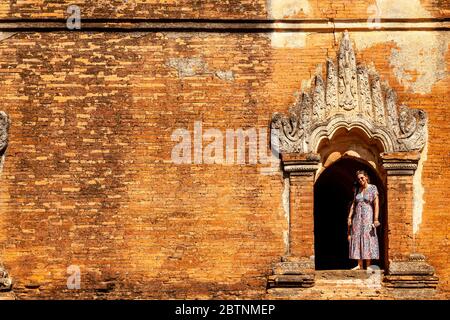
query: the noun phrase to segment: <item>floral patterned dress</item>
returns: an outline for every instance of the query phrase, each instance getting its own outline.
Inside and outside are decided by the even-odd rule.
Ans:
[[[375,185],[369,184],[365,191],[359,190],[356,192],[360,191],[355,197],[354,212],[352,220],[351,233],[351,238],[349,244],[349,259],[379,259],[379,247],[376,229],[373,225],[374,212],[373,211],[373,202],[378,193],[377,187]]]

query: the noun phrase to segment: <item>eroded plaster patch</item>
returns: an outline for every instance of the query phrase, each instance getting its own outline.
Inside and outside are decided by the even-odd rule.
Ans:
[[[423,164],[427,159],[428,146],[426,143],[421,155],[420,160],[419,160],[417,169],[413,178],[413,234],[415,235],[418,233],[422,219],[423,209],[425,201],[424,200],[424,192],[425,190],[422,184],[422,180]]]
[[[307,33],[299,32],[274,32],[270,34],[271,40],[271,44],[273,48],[301,48],[305,47],[306,43],[306,39]]]
[[[422,17],[420,18],[429,17],[433,17],[430,13],[421,6],[420,0],[394,0],[396,1],[388,0],[376,0],[377,13],[380,17],[385,18],[413,18]]]
[[[168,66],[177,70],[178,72],[178,76],[181,78],[193,76],[200,74],[204,74],[207,70],[207,66],[205,61],[199,57],[193,57],[191,58],[170,58],[167,63]]]
[[[269,18],[274,19],[280,19],[287,18],[301,14],[307,15],[311,14],[311,7],[308,0],[268,0],[266,1]]]
[[[177,70],[179,78],[191,77],[195,76],[208,75],[212,75],[222,80],[227,81],[234,81],[234,75],[233,71],[229,70],[210,70],[207,63],[203,58],[199,57],[189,57],[187,58],[171,58],[166,61],[166,65],[176,70]]]
[[[4,40],[14,35],[16,33],[10,32],[0,32],[0,41]]]
[[[215,72],[215,74],[218,78],[223,80],[230,81],[234,80],[234,73],[230,70],[227,71],[219,70]]]
[[[288,256],[290,252],[289,245],[289,232],[290,231],[287,230],[283,231],[283,240],[285,247],[285,255]]]
[[[445,57],[450,43],[450,35],[445,33],[417,31],[405,32],[394,31],[390,32],[363,33],[357,32],[352,35],[358,50],[363,50],[382,43],[392,42],[396,45],[391,51],[389,61],[395,75],[399,82],[409,91],[413,93],[426,94],[430,93],[434,85],[447,76]]]

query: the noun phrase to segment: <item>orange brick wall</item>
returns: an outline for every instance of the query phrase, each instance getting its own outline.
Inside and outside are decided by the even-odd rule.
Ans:
[[[123,34],[19,34],[1,43],[2,67],[1,85],[3,94],[0,109],[8,112],[12,120],[7,158],[2,177],[1,228],[2,258],[16,281],[16,293],[30,296],[45,294],[54,297],[66,286],[66,268],[73,264],[81,266],[82,286],[90,295],[103,283],[112,280],[121,295],[163,297],[169,294],[182,297],[192,291],[198,294],[216,294],[220,291],[262,289],[272,261],[284,252],[282,231],[287,227],[281,205],[282,178],[278,175],[263,176],[256,165],[172,165],[170,156],[176,142],[171,141],[171,134],[177,127],[191,130],[195,121],[203,121],[204,128],[218,128],[224,132],[228,128],[265,127],[271,112],[265,89],[270,79],[267,37],[259,35],[174,36],[159,34],[135,35]],[[210,69],[233,69],[235,81],[225,81],[208,74],[180,79],[176,71],[164,64],[168,57],[203,55]],[[25,286],[40,283],[43,291],[28,291]]]
[[[215,297],[264,298],[266,281],[271,265],[285,253],[283,234],[287,226],[282,200],[283,178],[280,174],[261,175],[262,164],[194,164],[172,165],[170,156],[174,144],[170,136],[176,128],[187,128],[192,134],[195,121],[202,121],[204,131],[214,127],[225,134],[226,129],[267,128],[273,112],[286,112],[299,93],[302,81],[311,79],[318,64],[335,57],[339,36],[331,33],[312,33],[305,35],[303,45],[278,47],[269,33],[133,32],[65,32],[22,32],[0,41],[0,108],[11,116],[10,140],[0,186],[0,258],[16,282],[15,291],[19,298],[121,297],[126,298],[210,298]],[[396,91],[401,102],[427,111],[429,116],[429,135],[427,159],[424,163],[422,183],[425,190],[422,220],[417,237],[418,251],[424,253],[440,278],[440,289],[448,291],[450,271],[448,253],[449,221],[448,208],[450,113],[448,106],[449,70],[450,55],[447,42],[434,54],[443,56],[443,73],[428,92],[414,92],[399,79],[391,58],[393,50],[408,50],[387,39],[356,51],[359,62],[373,65]],[[209,1],[202,4],[207,17],[267,18],[266,1],[246,1],[223,11],[220,3]],[[1,4],[0,17],[60,17],[62,10],[59,6],[9,6]],[[322,12],[311,3],[317,16],[364,17],[365,10],[359,10],[357,0],[353,9],[327,0]],[[67,268],[77,264],[81,270],[81,290],[66,290]],[[197,11],[189,9],[180,14],[175,6],[153,11],[157,17],[198,17]],[[448,5],[447,1],[421,1],[436,16],[443,16]],[[171,63],[188,59],[195,62],[194,74],[185,74]],[[97,18],[109,13],[108,8],[93,6],[89,14]],[[140,18],[153,4],[149,1],[133,9]],[[439,31],[439,37],[448,38],[448,31]],[[219,76],[222,71],[233,76],[226,78]],[[132,12],[123,6],[124,16]]]
[[[403,260],[407,259],[409,255],[413,250],[412,240],[413,229],[412,225],[413,217],[411,216],[413,204],[411,200],[413,196],[412,189],[412,176],[387,176],[387,182],[388,188],[387,192],[388,196],[388,221],[389,235],[388,233],[389,244],[388,251],[396,253],[389,256],[395,259]]]
[[[105,1],[85,0],[74,1],[68,0],[63,0],[51,4],[45,0],[34,0],[30,1],[5,1],[0,4],[0,18],[6,19],[19,18],[62,18],[67,17],[67,8],[74,3],[81,8],[82,16],[86,18],[117,18],[121,19],[132,18],[172,18],[195,19],[201,18],[208,19],[266,19],[270,14],[275,13],[275,18],[365,19],[376,13],[375,9],[369,9],[377,4],[377,0],[329,0],[307,1],[286,1],[285,10],[279,10],[282,0],[204,0],[200,1],[184,0],[170,0],[166,1],[152,0],[130,1],[116,0]],[[448,17],[450,10],[450,2],[446,0],[401,0],[402,4],[388,4],[389,12],[380,11],[380,16],[384,18],[428,18],[432,17],[441,18]],[[405,10],[405,5],[414,8],[420,6],[424,10]]]
[[[291,182],[291,204],[290,237],[291,241],[290,246],[290,253],[298,257],[309,258],[314,255],[314,217],[309,213],[313,212],[314,202],[313,197],[314,177],[312,174],[309,176],[294,176],[290,178]]]

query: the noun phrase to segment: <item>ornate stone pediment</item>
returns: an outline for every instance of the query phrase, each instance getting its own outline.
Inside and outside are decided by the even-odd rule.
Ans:
[[[422,150],[427,140],[427,117],[426,112],[420,109],[411,109],[404,105],[398,106],[395,92],[386,84],[382,84],[376,71],[370,70],[364,66],[357,65],[354,50],[347,30],[343,35],[340,46],[336,65],[333,60],[327,59],[327,75],[324,82],[321,74],[316,75],[310,92],[304,92],[295,104],[289,108],[288,115],[277,113],[272,115],[271,129],[276,131],[279,138],[279,148],[281,152],[295,152],[304,153],[315,152],[320,140],[325,137],[332,137],[335,131],[340,128],[361,128],[369,137],[380,140],[384,147],[384,152]]]

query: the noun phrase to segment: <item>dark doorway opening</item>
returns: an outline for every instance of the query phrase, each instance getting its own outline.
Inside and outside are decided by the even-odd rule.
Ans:
[[[372,264],[378,265],[382,269],[384,269],[386,260],[387,228],[386,201],[384,184],[372,166],[363,160],[351,157],[343,157],[335,162],[320,175],[314,186],[314,226],[315,248],[315,265],[317,270],[325,270],[350,269],[357,265],[357,260],[349,260],[349,253],[347,235],[347,221],[349,206],[353,198],[352,185],[356,181],[355,174],[357,170],[366,170],[369,175],[371,184],[375,184],[379,190],[380,208],[379,219],[382,226],[377,229],[380,251],[380,260],[372,260]]]

